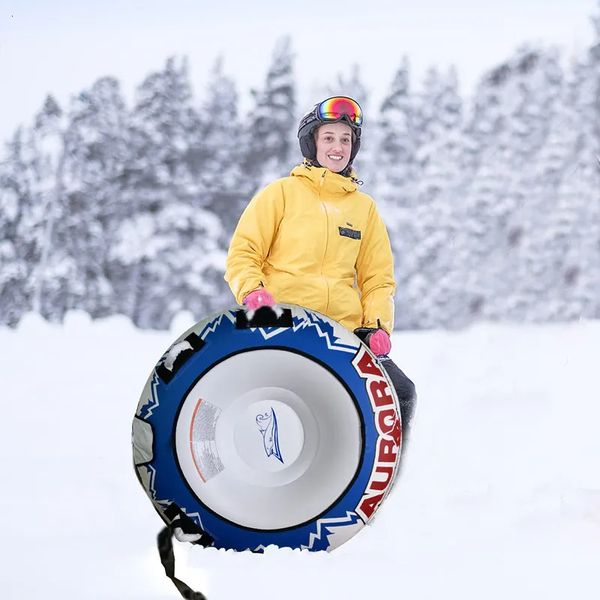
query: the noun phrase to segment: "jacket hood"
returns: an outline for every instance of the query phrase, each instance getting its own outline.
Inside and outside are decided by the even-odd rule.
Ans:
[[[353,170],[350,177],[343,176],[324,167],[317,167],[306,163],[304,163],[296,166],[289,174],[293,177],[298,177],[305,180],[317,189],[321,189],[327,193],[341,195],[354,192],[359,188],[355,180],[356,174]]]

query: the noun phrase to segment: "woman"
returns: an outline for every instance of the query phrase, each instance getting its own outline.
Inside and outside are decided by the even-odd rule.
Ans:
[[[276,180],[255,195],[241,216],[230,245],[225,276],[237,301],[252,310],[265,306],[274,306],[276,302],[297,304],[329,316],[357,334],[379,358],[395,387],[400,403],[405,439],[414,409],[415,386],[388,356],[391,346],[390,334],[394,323],[394,291],[393,258],[386,228],[371,197],[358,191],[358,182],[352,169],[361,141],[362,110],[356,101],[347,97],[332,97],[318,104],[301,120],[298,135],[304,162],[293,169],[290,176]]]

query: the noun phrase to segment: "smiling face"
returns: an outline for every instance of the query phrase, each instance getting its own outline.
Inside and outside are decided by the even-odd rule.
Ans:
[[[317,154],[316,158],[320,165],[327,168],[332,171],[338,173],[344,170],[349,163],[352,146],[352,130],[350,126],[341,122],[327,123],[319,127],[315,136]]]

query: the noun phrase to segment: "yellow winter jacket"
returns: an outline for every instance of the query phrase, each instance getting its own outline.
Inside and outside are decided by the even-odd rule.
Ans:
[[[241,304],[246,295],[262,285],[273,294],[276,302],[297,304],[329,316],[351,330],[357,327],[381,327],[391,334],[394,321],[394,281],[393,258],[387,231],[371,197],[357,190],[357,185],[350,179],[326,169],[303,164],[294,168],[289,177],[278,179],[257,193],[243,212],[231,241],[227,259],[225,278],[229,284],[237,302]]]

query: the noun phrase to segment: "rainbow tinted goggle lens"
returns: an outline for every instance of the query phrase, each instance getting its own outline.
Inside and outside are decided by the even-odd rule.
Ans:
[[[325,100],[318,105],[315,110],[317,116],[321,121],[328,122],[332,122],[341,120],[345,118],[352,124],[358,127],[362,125],[363,119],[362,110],[359,104],[354,100],[348,97],[336,96]]]

